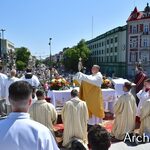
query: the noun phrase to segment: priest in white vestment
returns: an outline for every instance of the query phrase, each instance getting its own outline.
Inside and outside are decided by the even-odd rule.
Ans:
[[[9,76],[6,80],[5,86],[6,100],[7,111],[7,115],[12,111],[11,108],[11,106],[9,100],[9,91],[8,90],[10,85],[15,82],[19,80],[20,79],[16,77],[16,70],[14,69],[13,68],[10,72],[10,78]]]
[[[87,108],[86,103],[78,98],[78,92],[77,90],[73,90],[72,89],[71,94],[72,99],[66,102],[63,108],[62,113],[62,120],[64,124],[63,144],[63,146],[70,148],[69,147],[71,146],[71,142],[73,139],[74,138],[80,139],[86,146],[87,142],[87,126],[88,116],[88,112]]]
[[[141,121],[140,130],[140,134],[143,135],[144,133],[149,136],[150,139],[150,90],[149,92],[149,98],[146,100],[144,102],[141,108],[140,121]]]
[[[104,118],[104,107],[102,95],[101,89],[101,85],[103,82],[103,77],[101,73],[100,71],[99,73],[100,67],[97,65],[93,65],[92,70],[91,68],[92,75],[87,75],[80,72],[79,72],[74,76],[74,80],[77,81],[80,85],[80,94],[83,95],[79,97],[86,102],[90,113],[90,117],[88,123],[90,125],[94,125],[102,122],[102,118]],[[87,85],[86,89],[89,87],[88,92],[87,90],[82,90],[81,89],[83,83]],[[100,96],[98,97],[94,97],[98,95]],[[86,99],[82,99],[83,96]],[[90,96],[92,94],[91,98],[89,98]],[[92,95],[93,93],[95,95]],[[86,92],[84,91],[87,91],[87,93]]]
[[[39,80],[37,76],[32,74],[32,70],[31,69],[27,69],[26,72],[27,73],[20,78],[21,80],[26,81],[32,85],[33,87],[37,88],[40,84]]]
[[[134,97],[130,92],[131,87],[131,83],[125,82],[123,89],[125,93],[120,97],[114,106],[114,112],[115,118],[112,131],[112,136],[119,140],[123,140],[126,133],[131,133],[135,128],[136,108],[137,110],[136,101]]]
[[[2,120],[0,120],[0,149],[3,150],[59,150],[59,149],[53,136],[49,129],[43,125],[30,119],[30,115],[27,113],[31,104],[32,100],[32,86],[28,83],[24,81],[17,81],[13,83],[12,83],[9,88],[9,98],[12,108],[12,113],[10,113],[6,119]]]
[[[57,113],[55,108],[52,104],[48,103],[45,99],[44,91],[38,90],[36,93],[36,95],[38,99],[34,104],[33,103],[29,110],[30,115],[32,119],[46,126],[47,127],[53,132],[53,125],[56,123],[57,119]]]
[[[140,100],[138,106],[136,116],[139,117],[140,117],[141,113],[141,109],[143,105],[143,104],[149,97],[150,82],[150,79],[146,79],[144,82],[144,86],[142,90],[140,90],[137,94],[138,99]]]

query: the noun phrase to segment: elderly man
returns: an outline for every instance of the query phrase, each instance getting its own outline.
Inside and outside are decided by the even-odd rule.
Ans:
[[[36,93],[36,95],[38,99],[31,107],[29,111],[30,114],[32,119],[38,122],[39,122],[47,127],[53,132],[53,125],[56,123],[57,119],[57,113],[55,108],[52,104],[48,103],[45,99],[45,96],[44,91],[40,90],[39,89]]]
[[[24,81],[17,81],[10,85],[9,90],[9,99],[12,107],[12,111],[6,119],[0,121],[0,148],[3,150],[31,150],[29,149],[36,150],[59,150],[55,141],[49,129],[43,125],[30,119],[30,117],[28,113],[27,113],[31,105],[32,93],[32,86],[28,83]]]
[[[11,107],[8,96],[9,96],[9,94],[8,90],[10,85],[15,82],[19,80],[20,79],[16,77],[16,70],[14,69],[12,69],[10,73],[10,77],[6,79],[5,88],[6,96],[6,100],[7,112],[7,116],[11,111]]]
[[[63,108],[62,113],[62,118],[64,125],[63,145],[63,146],[68,147],[70,148],[71,144],[71,140],[72,142],[74,138],[80,139],[83,143],[84,144],[82,145],[87,144],[87,130],[88,112],[87,107],[85,102],[80,100],[78,97],[78,92],[77,90],[73,90],[72,89],[71,94],[72,99],[66,102]]]
[[[99,72],[100,68],[98,65],[93,65],[92,70],[91,68],[92,75],[87,75],[80,72],[79,72],[75,75],[74,80],[78,82],[80,85],[80,98],[85,101],[86,101],[89,112],[90,119],[89,119],[88,123],[89,125],[93,125],[101,122],[104,117],[104,109],[103,100],[102,96],[101,85],[103,81],[102,80],[102,74]]]

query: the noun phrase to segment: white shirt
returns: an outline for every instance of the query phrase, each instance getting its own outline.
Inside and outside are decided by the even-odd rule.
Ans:
[[[95,74],[91,75],[87,75],[80,72],[79,72],[74,76],[74,80],[76,80],[80,83],[82,82],[80,81],[85,81],[89,83],[93,84],[99,87],[101,87],[102,81],[103,79],[101,78],[103,78],[101,73],[99,72]]]
[[[5,74],[1,73],[0,74],[0,99],[3,98],[5,98],[6,94],[5,96],[5,84],[7,77]]]
[[[28,79],[25,78],[25,76],[22,76],[20,79],[24,81],[26,81],[32,85],[33,86],[37,88],[40,84],[39,79],[36,77],[38,76],[32,75],[32,78]]]
[[[9,78],[6,79],[5,88],[6,102],[7,105],[10,105],[9,98],[8,100],[9,92],[9,86],[13,83],[19,80],[19,78],[13,77]]]
[[[52,134],[48,128],[41,124],[30,119],[30,117],[28,113],[17,113],[13,112],[9,114],[8,118],[5,119],[0,121],[0,149],[3,150],[59,150],[55,141]]]

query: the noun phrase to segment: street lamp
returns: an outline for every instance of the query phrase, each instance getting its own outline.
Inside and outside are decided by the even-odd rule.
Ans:
[[[4,35],[5,29],[1,29],[0,32],[1,30],[0,37],[0,57],[2,60],[2,43],[3,41],[2,40],[4,39]]]
[[[50,67],[51,65],[51,60],[52,62],[51,57],[51,42],[52,38],[49,38],[49,42],[50,54]]]
[[[2,39],[4,39],[4,33],[6,30],[5,29],[1,29],[0,31],[2,32]]]

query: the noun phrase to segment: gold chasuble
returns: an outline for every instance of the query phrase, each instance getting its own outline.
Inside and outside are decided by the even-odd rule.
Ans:
[[[80,95],[79,95],[81,100],[85,101],[87,105],[89,113],[89,117],[93,117],[91,116],[93,115],[99,118],[104,118],[105,116],[104,111],[104,107],[102,93],[101,88],[97,86],[92,84],[85,81],[83,81],[81,82],[80,91]]]

